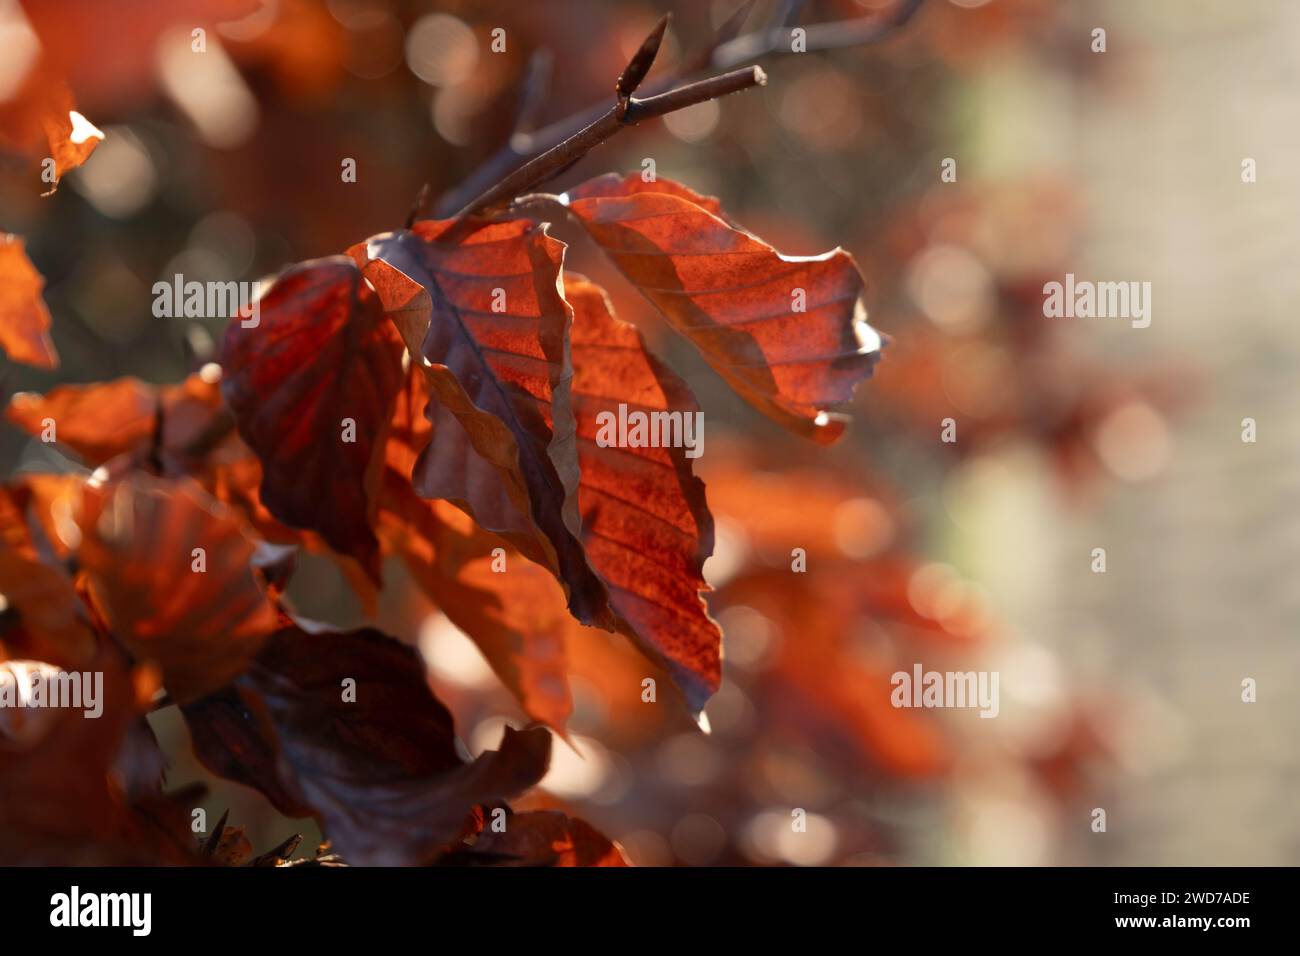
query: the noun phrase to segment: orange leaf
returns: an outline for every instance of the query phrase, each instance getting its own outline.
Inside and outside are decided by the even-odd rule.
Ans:
[[[433,439],[416,461],[413,480],[420,496],[454,501],[486,529],[504,535],[529,558],[552,569],[566,589],[571,612],[582,622],[612,627],[606,590],[589,564],[577,536],[580,520],[577,504],[578,467],[568,389],[572,371],[564,337],[570,313],[559,291],[564,245],[525,220],[500,223],[466,220],[419,222],[412,230],[378,236],[353,249],[429,384],[432,397],[425,414],[434,425]]]
[[[617,414],[620,402],[637,412],[694,415],[700,409],[687,384],[648,351],[636,328],[616,318],[602,289],[579,275],[565,277],[565,294],[575,313],[571,335],[575,373],[572,392],[580,442],[580,500],[585,544],[592,564],[610,589],[611,605],[623,621],[623,629],[658,663],[666,668],[686,694],[689,707],[697,713],[719,685],[721,673],[721,634],[699,594],[709,588],[701,570],[713,547],[713,521],[706,502],[704,484],[693,473],[692,461],[682,447],[601,447],[596,440],[600,413]]]
[[[79,708],[49,709],[41,714],[39,738],[0,745],[0,865],[133,866],[192,863],[188,810],[165,798],[149,771],[158,752],[140,716],[148,705],[149,682],[145,671],[128,672],[118,649],[106,644],[88,666],[89,673],[99,675],[98,700],[103,711],[90,720]],[[25,662],[27,669],[49,670],[39,662]],[[14,676],[13,664],[5,668]]]
[[[41,115],[41,122],[54,164],[54,181],[44,196],[52,195],[56,191],[58,183],[67,172],[82,165],[104,138],[104,134],[75,109],[71,93],[64,84],[56,84]]]
[[[158,661],[169,693],[178,701],[186,701],[216,690],[241,673],[277,625],[277,612],[255,579],[250,563],[255,547],[232,512],[189,481],[168,482],[138,476],[85,495],[81,524],[83,539],[79,553],[93,598],[115,636],[138,658]]]
[[[59,548],[49,539],[42,519],[50,519],[49,514],[41,514],[50,499],[33,488],[29,480],[24,479],[0,488],[0,592],[20,615],[22,641],[16,642],[25,655],[60,665],[79,666],[86,664],[94,653],[94,639],[89,629],[71,577],[60,561]]]
[[[76,110],[73,96],[68,86],[44,62],[29,70],[15,94],[0,105],[0,149],[29,157],[54,160],[53,178],[44,197],[53,194],[61,178],[69,171],[81,165],[104,138],[104,134]],[[43,170],[42,179],[48,180]]]
[[[867,323],[862,297],[864,283],[850,254],[838,249],[817,257],[788,257],[720,218],[716,200],[705,203],[685,187],[660,179],[654,184],[644,184],[636,173],[623,179],[610,175],[588,182],[561,197],[570,212],[627,277],[668,320],[745,399],[776,422],[824,444],[835,440],[843,432],[844,420],[827,409],[850,400],[854,385],[869,375],[882,347],[880,335]]]
[[[12,360],[36,367],[52,369],[59,365],[58,355],[48,333],[52,319],[41,294],[45,282],[27,257],[22,240],[16,236],[0,233],[0,345]]]
[[[53,420],[53,446],[73,451],[87,466],[97,467],[124,453],[138,460],[149,454],[155,437],[159,439],[158,453],[170,469],[183,470],[186,445],[215,424],[222,408],[218,387],[205,370],[178,384],[158,386],[130,377],[95,384],[58,386],[44,395],[20,392],[11,399],[4,416],[11,423],[34,437],[46,438],[48,420]],[[162,416],[162,435],[155,436],[160,412]]]
[[[565,636],[574,625],[566,609],[563,590],[548,571],[505,546],[505,541],[476,527],[470,518],[449,503],[420,499],[399,472],[389,469],[381,497],[381,536],[390,550],[400,555],[423,591],[451,622],[475,642],[493,670],[531,717],[561,731],[572,708],[567,680]],[[494,571],[494,548],[504,550],[505,571]]]

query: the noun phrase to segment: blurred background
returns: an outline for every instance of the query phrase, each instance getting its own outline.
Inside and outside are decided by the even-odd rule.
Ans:
[[[567,638],[574,712],[546,782],[521,805],[563,807],[591,821],[642,864],[1300,864],[1298,594],[1286,581],[1300,544],[1300,420],[1292,414],[1300,338],[1289,308],[1300,292],[1293,216],[1300,187],[1285,165],[1299,152],[1300,7],[1288,0],[1057,3],[1050,0],[924,0],[911,20],[876,43],[759,57],[768,85],[627,130],[548,186],[555,190],[653,158],[658,174],[721,198],[730,216],[789,255],[849,249],[867,278],[871,323],[892,338],[874,378],[859,388],[848,437],[828,450],[789,435],[746,408],[571,228],[557,227],[573,268],[594,278],[696,391],[709,435],[699,466],[718,525],[709,607],[725,629],[725,674],[703,734],[679,708],[640,701],[648,665],[623,640],[575,628]],[[151,286],[161,279],[254,280],[401,225],[424,182],[434,204],[504,145],[610,97],[615,76],[664,11],[675,19],[649,82],[689,66],[741,9],[740,30],[888,17],[896,0],[754,1],[263,0],[257,13],[218,26],[235,0],[139,4],[106,16],[104,2],[0,2],[0,104],[16,95],[38,55],[59,63],[82,111],[107,137],[48,199],[33,155],[0,154],[0,229],[21,235],[43,276],[62,368],[50,374],[0,360],[4,395],[126,376],[175,383],[213,358],[223,322],[153,318]],[[476,649],[394,564],[372,621],[420,647],[471,754],[496,745],[501,725],[525,720]],[[889,674],[913,667],[1000,672],[1000,715],[889,707]],[[1063,277],[1152,283],[1152,325],[1136,330],[1124,319],[1043,318],[1043,284]],[[303,614],[348,627],[368,617],[332,562],[307,558],[289,593]],[[298,829],[248,789],[213,780],[208,812],[228,809],[261,849]],[[2,472],[65,467],[45,445],[0,425]],[[178,785],[200,777],[175,714],[155,715]],[[211,22],[201,70],[189,55],[193,24]],[[529,75],[548,76],[529,108],[519,109]],[[788,572],[794,547],[807,550],[808,574]],[[1258,681],[1258,702],[1242,702],[1243,679]],[[957,442],[939,440],[944,418],[956,420]],[[807,812],[806,834],[790,829],[794,808]],[[1258,441],[1241,440],[1245,417],[1257,421]],[[1242,182],[1244,159],[1256,160],[1257,182]]]

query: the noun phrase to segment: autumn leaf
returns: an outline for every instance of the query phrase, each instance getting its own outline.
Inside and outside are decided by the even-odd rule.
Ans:
[[[353,250],[429,384],[432,397],[425,415],[434,423],[433,439],[417,459],[412,480],[421,497],[449,499],[465,509],[485,529],[504,535],[529,558],[554,570],[567,592],[571,611],[581,621],[608,627],[612,624],[605,588],[590,567],[577,536],[580,523],[577,500],[578,466],[568,388],[572,370],[565,339],[570,312],[559,291],[564,245],[527,221],[496,223],[464,220],[419,222],[412,230],[380,235]],[[440,417],[461,427],[439,427]]]
[[[720,218],[716,200],[702,204],[686,187],[661,179],[646,185],[636,173],[620,179],[610,173],[571,190],[559,199],[630,281],[745,399],[777,423],[824,444],[834,441],[843,432],[844,419],[828,409],[848,401],[856,384],[869,375],[882,347],[880,336],[867,323],[862,297],[864,283],[851,256],[840,249],[815,257],[784,257],[757,238]]]
[[[580,496],[584,538],[590,561],[609,588],[611,604],[622,620],[622,629],[671,674],[684,691],[690,708],[697,713],[718,687],[721,674],[721,634],[699,594],[709,588],[701,570],[713,547],[713,520],[708,509],[703,481],[696,477],[685,447],[602,447],[597,441],[601,414],[617,416],[619,404],[648,415],[662,412],[690,417],[700,410],[687,384],[649,352],[636,328],[616,318],[602,289],[579,275],[565,276],[565,295],[574,310],[571,338],[575,372],[572,391],[579,436]]]
[[[550,734],[543,728],[506,732],[500,748],[464,764],[456,752],[451,715],[428,689],[421,660],[413,650],[374,630],[313,633],[296,626],[279,630],[235,688],[250,718],[241,724],[228,722],[225,734],[201,730],[209,700],[186,709],[200,760],[217,774],[234,772],[242,779],[296,808],[309,807],[342,857],[357,865],[406,865],[432,862],[459,832],[474,805],[510,797],[538,782],[549,764]],[[249,767],[231,757],[245,752],[258,755],[253,767],[260,776],[272,771],[266,755],[275,753],[274,776],[252,780]]]
[[[41,122],[54,164],[54,179],[44,196],[52,195],[57,189],[58,184],[68,172],[82,165],[104,138],[104,134],[80,113],[73,109],[75,105],[70,91],[65,84],[54,84],[41,115]]]
[[[381,575],[378,542],[371,527],[384,438],[402,382],[401,343],[353,261],[340,256],[298,264],[282,273],[260,301],[258,322],[246,328],[243,319],[229,323],[222,352],[222,394],[234,415],[241,435],[263,463],[261,500],[276,517],[287,524],[316,531],[339,553],[356,557],[377,583]]]
[[[298,546],[325,557],[337,565],[369,612],[376,606],[377,585],[354,557],[334,551],[316,532],[289,527],[272,515],[261,500],[262,468],[258,460],[235,432],[219,391],[220,367],[211,363],[177,384],[153,385],[130,377],[97,384],[58,386],[44,395],[20,392],[13,397],[5,412],[6,420],[37,438],[48,435],[47,422],[53,422],[53,447],[70,453],[90,467],[107,465],[112,478],[138,467],[170,477],[193,477],[213,498],[236,509],[258,536],[277,544]]]
[[[196,464],[187,450],[207,432],[217,433],[228,426],[218,387],[214,364],[174,385],[155,385],[130,377],[100,383],[58,386],[44,395],[20,392],[12,397],[4,415],[11,424],[61,450],[68,449],[88,467],[98,467],[123,454],[132,457],[132,463],[159,465],[165,474],[185,474]]]
[[[196,466],[190,474],[217,500],[233,508],[267,547],[284,548],[299,548],[322,557],[334,564],[356,594],[367,614],[373,615],[376,609],[379,590],[374,580],[355,557],[334,551],[316,532],[289,527],[272,515],[261,500],[262,465],[237,436],[233,436],[233,444],[220,450]],[[263,562],[260,556],[254,559],[255,567],[261,567]]]
[[[429,391],[425,378],[413,369],[399,400],[386,451],[387,466],[380,495],[379,534],[386,552],[400,556],[417,585],[448,619],[476,643],[495,673],[533,718],[560,731],[571,709],[566,670],[565,636],[572,624],[562,587],[546,569],[524,558],[505,539],[480,529],[469,516],[448,501],[424,499],[416,494],[408,477],[421,450],[428,444],[433,428],[424,413]],[[441,428],[462,430],[453,416],[439,408]],[[489,468],[462,438],[474,467]],[[486,478],[499,487],[495,473]],[[500,548],[500,564],[493,553]],[[502,505],[514,511],[507,499]]]
[[[464,862],[490,861],[498,865],[574,867],[625,867],[629,865],[620,847],[583,820],[568,816],[562,812],[545,810],[513,814],[508,817],[505,830],[499,833],[487,827],[464,857]]]
[[[59,559],[57,547],[51,540],[39,513],[45,507],[41,495],[35,492],[29,482],[20,479],[0,488],[0,591],[10,606],[18,611],[22,625],[20,641],[7,640],[11,647],[20,647],[24,654],[61,665],[83,666],[94,653],[94,640],[70,575]]]
[[[277,612],[255,578],[250,562],[256,548],[233,513],[188,480],[166,481],[136,475],[86,495],[80,522],[83,538],[78,556],[88,578],[91,594],[115,636],[139,659],[156,661],[162,669],[165,686],[175,700],[188,701],[218,689],[240,674],[277,625]]]
[[[86,162],[105,135],[78,111],[71,91],[65,82],[43,62],[28,70],[16,92],[0,105],[0,150],[53,163],[52,178],[42,170],[42,180],[48,182],[49,188],[42,196],[52,196],[64,174]]]
[[[189,729],[195,756],[213,774],[257,790],[282,814],[291,818],[307,818],[313,813],[293,782],[282,782],[278,766],[279,746],[275,730],[265,709],[260,706],[256,692],[233,685],[180,706]]]
[[[132,744],[136,728],[157,684],[146,670],[129,671],[116,650],[106,645],[89,665],[89,671],[103,676],[98,691],[102,712],[94,719],[87,719],[82,708],[49,709],[36,738],[0,743],[0,865],[151,865],[193,862],[187,829],[188,815],[130,762],[151,759]]]
[[[0,233],[0,345],[12,360],[40,368],[51,369],[58,367],[59,359],[49,335],[51,317],[42,297],[44,281],[27,257],[22,240],[16,236]]]
[[[572,709],[566,670],[565,637],[576,625],[567,611],[563,589],[546,569],[526,559],[500,538],[478,528],[469,517],[449,503],[418,498],[406,480],[390,468],[381,497],[380,534],[387,550],[400,556],[417,585],[454,625],[474,641],[495,673],[520,702],[528,716],[560,731]]]
[[[13,396],[6,411],[6,420],[35,437],[42,437],[52,421],[54,445],[64,444],[90,466],[97,466],[122,453],[144,446],[154,431],[157,400],[155,389],[136,378],[124,378],[100,384],[59,386],[43,396],[32,393],[19,393]]]
[[[579,493],[584,543],[590,563],[607,586],[618,629],[634,639],[653,660],[669,671],[686,695],[690,710],[699,712],[720,681],[721,635],[699,595],[708,588],[701,567],[712,549],[712,525],[702,483],[694,475],[685,448],[603,448],[597,441],[601,413],[616,414],[620,401],[639,411],[694,415],[699,408],[685,383],[648,352],[637,330],[614,317],[603,291],[581,276],[565,275],[565,295],[575,313],[571,332],[575,371],[571,391],[579,441],[580,478]],[[537,645],[552,646],[562,665],[562,648],[540,623],[554,620],[544,582],[530,583],[520,573],[482,574],[488,562],[477,554],[478,562],[428,571],[417,570],[417,579],[456,624],[477,640],[497,671],[535,717],[551,721],[536,710],[536,696],[521,689],[520,663],[544,674],[558,666],[535,653]],[[471,476],[480,502],[493,502],[493,527],[523,531],[523,521],[491,469],[470,446],[456,418],[442,409],[434,409],[434,448],[440,450],[439,474]],[[456,573],[459,587],[473,574],[481,587],[500,593],[494,608],[484,608],[482,595],[454,591],[445,576]],[[457,620],[457,596],[476,612]],[[407,526],[417,526],[422,516],[404,511]],[[390,494],[400,501],[399,485]]]

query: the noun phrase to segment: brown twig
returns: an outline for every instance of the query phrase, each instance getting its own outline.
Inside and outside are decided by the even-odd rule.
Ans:
[[[767,78],[761,68],[755,66],[723,74],[644,99],[629,98],[626,104],[617,103],[595,121],[515,171],[469,202],[455,214],[458,218],[493,208],[548,180],[566,169],[596,146],[630,125],[765,83]]]
[[[521,162],[531,163],[604,119],[608,108],[605,104],[599,104],[551,124],[529,136],[516,135],[468,176],[463,182],[443,195],[435,206],[436,215],[443,216],[474,207],[491,186],[514,172]],[[781,42],[791,36],[788,20],[798,7],[793,5],[779,13],[777,26],[738,37],[734,35],[749,13],[749,6],[743,6],[725,23],[714,43],[688,62],[686,73],[697,73],[705,69],[732,70],[741,63],[780,51]],[[903,26],[916,14],[924,0],[900,0],[890,12],[881,16],[807,26],[806,51],[812,51],[873,43],[884,39]],[[668,92],[674,82],[671,78],[654,85],[655,94]]]

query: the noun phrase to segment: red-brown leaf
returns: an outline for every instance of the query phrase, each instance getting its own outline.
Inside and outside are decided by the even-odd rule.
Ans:
[[[231,321],[224,340],[222,393],[234,415],[241,435],[263,463],[262,501],[275,517],[287,524],[316,531],[339,553],[356,557],[377,582],[380,575],[378,542],[371,528],[384,439],[402,383],[401,344],[353,261],[341,256],[302,263],[283,272],[260,302],[260,322],[246,329],[240,320]],[[344,441],[344,419],[355,422],[355,441]]]
[[[170,482],[134,476],[85,497],[80,523],[83,537],[78,556],[87,575],[90,592],[114,635],[138,658],[159,663],[166,688],[177,701],[189,701],[218,689],[242,672],[278,624],[277,612],[257,581],[249,564],[256,548],[233,513],[188,480]],[[203,549],[204,571],[197,571],[195,549]]]
[[[43,519],[49,520],[51,516],[39,514],[47,504],[33,488],[31,480],[25,478],[0,488],[0,592],[20,615],[23,639],[19,645],[24,654],[63,666],[84,666],[94,653],[94,641],[71,577],[60,561],[59,548],[49,537]]]
[[[421,453],[412,478],[421,497],[449,499],[465,509],[483,528],[506,535],[526,556],[552,569],[567,590],[571,612],[581,621],[609,627],[612,623],[606,590],[589,565],[577,535],[580,522],[576,496],[578,469],[568,388],[572,371],[565,339],[570,312],[559,291],[564,245],[527,221],[492,223],[469,220],[420,222],[412,230],[378,236],[353,250],[427,379],[433,396],[426,413],[435,426],[432,443]],[[440,419],[460,426],[439,427]]]
[[[144,446],[153,432],[157,405],[156,389],[136,378],[123,378],[99,384],[58,386],[43,396],[33,393],[19,393],[13,396],[6,411],[6,419],[32,436],[41,436],[49,419],[54,423],[55,448],[63,444],[73,451],[89,466],[97,466],[122,453]]]
[[[173,477],[202,471],[203,459],[225,441],[243,448],[233,432],[217,386],[219,368],[212,365],[174,385],[154,385],[129,377],[96,384],[58,386],[45,394],[15,393],[5,411],[7,421],[31,435],[45,440],[47,422],[52,422],[55,441],[49,444],[91,467],[101,466],[120,456],[127,456],[120,470],[143,466]]]
[[[610,590],[611,604],[626,630],[655,661],[666,668],[684,691],[691,709],[698,712],[720,683],[721,634],[699,594],[709,588],[701,570],[713,547],[713,521],[708,509],[703,482],[695,476],[685,448],[600,447],[596,442],[598,415],[626,402],[631,411],[693,414],[700,409],[687,384],[649,352],[636,328],[616,318],[602,289],[580,276],[567,274],[564,292],[574,311],[571,341],[575,372],[572,391],[578,429],[581,470],[580,497],[584,538],[590,560]]]
[[[566,608],[563,590],[551,574],[506,545],[505,541],[476,527],[471,519],[449,503],[418,498],[406,480],[390,468],[381,497],[381,537],[389,550],[402,558],[420,588],[454,625],[474,641],[498,677],[520,702],[528,716],[560,731],[572,709],[567,680],[565,638],[574,623]],[[493,549],[500,547],[505,553],[505,571],[493,571]]]
[[[712,551],[713,527],[701,481],[694,476],[684,448],[601,448],[596,442],[598,414],[626,401],[634,410],[694,413],[699,408],[687,385],[648,352],[637,330],[613,317],[603,290],[578,275],[565,276],[565,293],[573,310],[572,349],[575,371],[570,387],[579,440],[580,477],[579,498],[587,557],[607,588],[618,629],[632,637],[650,658],[667,669],[684,692],[691,711],[699,712],[720,682],[721,635],[699,595],[707,588],[701,565]],[[494,472],[474,450],[454,416],[435,408],[433,448],[441,452],[440,472],[450,481],[470,475],[480,503],[479,514],[491,513],[494,528],[524,532],[524,522]],[[526,609],[513,607],[526,594],[509,591],[526,583],[507,574],[478,574],[479,586],[499,591],[502,609],[498,615],[546,646],[552,636],[522,629],[529,617]],[[453,591],[431,596],[464,631],[486,637],[479,645],[501,654],[503,634],[490,634],[481,616],[458,621],[449,604]],[[550,617],[543,590],[526,593],[535,615]],[[518,674],[494,661],[498,673],[519,695]],[[516,664],[532,643],[518,642],[513,657]],[[438,584],[430,574],[416,572],[432,588]],[[541,666],[544,658],[533,657],[530,669]],[[544,675],[558,664],[541,667]],[[390,493],[398,501],[399,486]]]
[[[145,671],[127,672],[118,652],[106,645],[87,668],[102,675],[99,702],[104,709],[95,719],[88,719],[81,708],[50,710],[37,739],[0,743],[0,865],[148,865],[194,862],[178,806],[164,799],[151,776],[130,761],[151,763],[154,755],[139,746],[141,716],[156,685]]]
[[[702,204],[687,188],[663,179],[649,185],[634,173],[623,179],[609,174],[571,190],[563,199],[572,215],[636,287],[745,399],[776,422],[825,444],[842,434],[844,420],[827,409],[850,400],[854,385],[869,375],[882,347],[879,335],[868,325],[862,299],[863,281],[850,255],[838,249],[818,257],[788,257],[720,218],[716,201]],[[804,310],[795,312],[798,290],[805,294]]]
[[[546,569],[524,558],[502,538],[478,528],[471,518],[449,502],[420,498],[407,479],[420,452],[429,442],[432,427],[423,412],[429,395],[426,379],[413,370],[399,399],[387,451],[387,467],[380,496],[380,536],[387,552],[400,556],[420,588],[456,626],[473,639],[501,681],[509,688],[532,718],[560,730],[572,708],[567,681],[564,637],[571,625],[563,589]],[[507,552],[505,573],[492,571],[492,550],[499,547]],[[444,409],[445,428],[463,429]],[[473,466],[489,468],[470,448]],[[493,473],[488,478],[496,487],[501,484]],[[508,500],[503,503],[517,515]]]
[[[427,688],[422,661],[413,650],[373,630],[313,633],[294,626],[276,633],[237,688],[250,718],[241,725],[227,722],[223,733],[195,732],[196,753],[210,770],[227,775],[236,767],[244,780],[289,802],[291,808],[310,807],[341,856],[358,865],[397,865],[430,863],[459,832],[474,805],[513,796],[536,783],[549,767],[550,734],[543,728],[506,733],[500,749],[463,764],[456,753],[451,715]],[[207,700],[185,709],[192,728],[206,719]],[[259,754],[252,768],[230,758],[232,751]],[[355,701],[343,700],[343,680],[355,680]],[[251,779],[251,773],[267,774],[270,753],[276,754],[273,778]]]
[[[0,233],[0,346],[12,360],[36,367],[51,369],[59,365],[58,355],[48,334],[51,318],[42,296],[44,281],[27,257],[22,240],[16,236]]]

